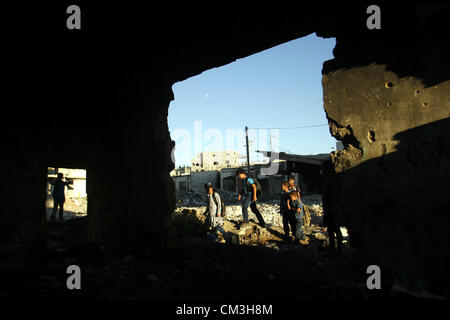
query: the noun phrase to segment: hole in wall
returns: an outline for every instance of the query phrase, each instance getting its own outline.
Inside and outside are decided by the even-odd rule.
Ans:
[[[175,168],[170,174],[175,183],[175,194],[177,201],[177,210],[195,202],[190,200],[197,193],[203,201],[205,197],[204,184],[210,181],[217,191],[222,194],[227,207],[227,216],[230,221],[242,221],[242,210],[238,207],[242,204],[235,202],[238,187],[234,174],[237,167],[247,167],[245,127],[249,128],[249,159],[251,173],[258,175],[260,167],[268,165],[269,158],[257,151],[283,152],[294,160],[299,155],[328,155],[339,148],[336,140],[330,133],[329,124],[323,105],[322,69],[323,63],[333,57],[334,39],[325,39],[313,35],[291,41],[241,59],[224,66],[211,69],[173,85],[174,100],[170,104],[168,121],[171,137],[175,142]],[[275,159],[280,162],[277,174],[259,177],[264,190],[258,207],[267,223],[282,231],[282,220],[270,213],[280,210],[267,201],[279,200],[281,182],[292,173],[296,173],[296,184],[303,184],[302,191],[313,197],[318,194],[319,162],[312,165],[291,160]],[[225,157],[230,150],[236,155],[229,159]],[[257,219],[250,210],[248,219]],[[266,202],[262,210],[260,203]],[[212,171],[218,172],[210,175]]]
[[[173,85],[174,98],[169,109],[168,123],[172,138],[177,143],[174,155],[176,168],[170,175],[182,175],[200,171],[222,170],[222,167],[233,168],[246,165],[245,140],[236,132],[249,126],[250,161],[252,165],[267,163],[269,159],[256,151],[278,151],[294,154],[313,155],[335,151],[337,141],[330,133],[325,112],[323,108],[322,69],[324,61],[333,57],[332,50],[335,44],[335,39],[324,39],[313,35],[309,35],[274,47],[238,60],[230,64],[208,70],[199,75],[187,79]],[[237,152],[237,160],[233,158],[226,164],[225,151]],[[216,161],[210,157],[212,152],[216,152]],[[227,134],[228,129],[235,135]]]
[[[375,132],[373,130],[369,130],[371,131],[368,131],[368,138],[369,142],[373,143],[374,141],[375,143]]]

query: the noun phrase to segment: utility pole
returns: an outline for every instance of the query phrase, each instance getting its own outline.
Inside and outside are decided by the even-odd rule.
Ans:
[[[247,164],[248,174],[250,171],[250,165],[249,150],[248,133],[248,128],[246,125],[245,129],[246,135],[246,144],[247,160]]]

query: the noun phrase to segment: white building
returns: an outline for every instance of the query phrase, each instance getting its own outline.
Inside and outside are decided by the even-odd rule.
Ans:
[[[235,168],[240,166],[239,161],[239,152],[230,150],[232,151],[205,151],[194,155],[194,157],[191,162],[191,171],[194,172],[204,171],[219,170],[225,168]]]

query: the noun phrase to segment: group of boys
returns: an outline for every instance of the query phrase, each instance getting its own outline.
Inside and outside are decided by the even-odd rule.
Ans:
[[[294,242],[304,245],[309,244],[304,236],[302,231],[304,210],[300,195],[300,189],[295,184],[295,177],[291,175],[288,180],[282,183],[282,191],[280,203],[280,212],[283,218],[283,226],[285,234],[285,240],[291,242],[290,231],[294,238]],[[266,224],[256,205],[257,200],[260,195],[255,179],[248,176],[244,169],[240,168],[236,172],[236,176],[241,182],[242,187],[238,196],[238,200],[242,202],[242,211],[243,221],[241,226],[248,223],[248,208],[250,208],[257,218],[260,226],[265,228]],[[210,227],[215,230],[225,234],[222,228],[223,221],[220,217],[220,206],[221,200],[219,195],[215,192],[210,182],[205,185],[208,196],[208,207]]]
[[[248,217],[248,209],[249,207],[256,216],[261,227],[265,228],[266,226],[265,222],[261,214],[256,205],[257,200],[260,195],[255,179],[248,176],[245,170],[239,167],[236,172],[236,176],[241,182],[241,189],[238,196],[238,200],[242,202],[242,214],[243,220],[241,227],[245,226],[249,222]],[[207,222],[215,235],[219,230],[225,237],[226,233],[223,229],[223,220],[221,216],[221,201],[220,196],[214,189],[211,183],[208,183],[204,186],[207,193],[207,201],[208,205],[207,212]]]

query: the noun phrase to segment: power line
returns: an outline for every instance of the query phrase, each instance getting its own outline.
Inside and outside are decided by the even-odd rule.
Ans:
[[[302,111],[315,106],[318,102],[322,101],[322,97],[311,104],[305,107],[301,107],[296,109],[292,111],[290,111],[284,114],[279,117],[265,121],[257,125],[258,126],[275,121],[279,120],[288,116],[292,115],[292,113]]]
[[[256,128],[248,128],[251,129],[276,129],[280,130],[289,129],[296,129],[309,128],[325,126],[328,126],[328,124],[321,124],[317,125],[302,126],[298,127],[292,127],[276,128],[260,128],[262,127]]]

